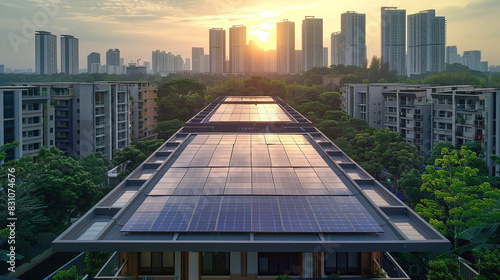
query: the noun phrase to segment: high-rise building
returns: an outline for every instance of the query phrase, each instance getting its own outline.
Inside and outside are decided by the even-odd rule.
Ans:
[[[200,56],[200,73],[210,73],[210,56],[208,54],[204,54],[206,55]]]
[[[91,52],[87,57],[87,72],[90,73],[96,73],[91,69],[93,69],[92,64],[97,63],[95,64],[99,64],[101,63],[100,58],[100,53],[95,52]]]
[[[435,17],[435,10],[431,9],[414,14],[408,16],[407,34],[408,48],[408,75],[425,73],[428,72],[441,72],[445,70],[445,52],[446,30],[446,24],[445,17]]]
[[[106,65],[111,66],[120,66],[120,50],[118,49],[109,49],[106,53]]]
[[[151,63],[146,61],[144,61],[143,64],[144,68],[145,66],[146,68],[147,73],[150,73],[151,71]]]
[[[488,61],[481,61],[480,65],[481,63],[480,71],[483,72],[488,72],[489,68],[488,63]]]
[[[303,57],[304,71],[306,71],[314,67],[319,67],[323,66],[323,19],[312,16],[306,16],[302,23],[302,53]]]
[[[229,30],[229,49],[230,69],[229,73],[245,73],[245,59],[246,53],[245,55],[246,45],[246,26],[242,25],[233,25]]]
[[[224,68],[226,52],[226,39],[225,30],[221,28],[213,28],[209,30],[209,44],[210,66],[210,73],[215,74],[220,74],[224,73]]]
[[[446,49],[446,63],[449,64],[459,63],[462,64],[462,58],[460,54],[458,54],[456,46],[447,46]]]
[[[276,51],[277,55],[277,72],[281,74],[294,73],[295,47],[295,23],[284,19],[283,22],[277,22],[277,47]]]
[[[181,55],[176,56],[169,52],[168,53],[164,51],[157,50],[152,52],[152,73],[169,73],[177,71],[183,71],[183,63]]]
[[[328,47],[324,47],[323,50],[323,66],[327,67],[329,66],[328,61]]]
[[[331,35],[331,65],[336,65],[343,64],[343,63],[345,59],[343,54],[341,51],[341,42],[342,40],[341,36],[341,32],[333,32]]]
[[[192,71],[197,73],[200,72],[201,72],[200,65],[200,57],[204,55],[204,48],[200,47],[193,47],[192,50]]]
[[[0,74],[4,74],[5,72],[5,68],[3,67],[6,67],[2,64],[0,64]]]
[[[61,73],[72,75],[79,74],[79,39],[71,35],[61,35],[60,40],[61,38]]]
[[[36,74],[44,74],[48,75],[57,73],[57,36],[45,31],[36,31],[35,36],[35,58]]]
[[[300,73],[304,72],[304,66],[303,51],[301,50],[295,50],[295,59],[294,68],[295,72],[293,73]]]
[[[365,30],[366,26],[366,15],[350,11],[342,14],[341,17],[341,50],[343,53],[344,60],[342,64],[347,65],[362,66],[366,64],[366,34]]]
[[[388,63],[390,70],[395,71],[400,75],[406,75],[406,10],[401,10],[394,7],[381,7],[381,59],[383,63]]]
[[[471,51],[464,51],[462,59],[463,63],[462,64],[468,67],[472,70],[477,71],[481,71],[481,51],[477,50],[473,50]]]

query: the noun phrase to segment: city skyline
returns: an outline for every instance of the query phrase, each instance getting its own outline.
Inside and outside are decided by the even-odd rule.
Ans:
[[[45,30],[55,35],[71,34],[80,39],[80,66],[90,52],[99,52],[102,56],[109,48],[119,48],[126,63],[140,58],[144,61],[150,61],[151,50],[162,49],[187,57],[191,56],[191,48],[195,46],[208,49],[208,29],[213,28],[223,28],[227,30],[234,25],[244,24],[247,28],[247,40],[253,40],[268,50],[276,50],[276,24],[286,18],[299,24],[306,15],[324,19],[323,41],[324,47],[330,47],[330,33],[340,30],[340,14],[350,11],[366,14],[367,52],[368,59],[375,55],[380,57],[380,7],[391,6],[406,10],[407,15],[417,13],[422,10],[433,9],[447,20],[447,45],[457,45],[460,53],[467,50],[482,50],[482,60],[490,61],[490,65],[500,64],[500,55],[494,48],[500,41],[499,31],[492,28],[480,28],[484,26],[495,26],[495,7],[500,7],[500,3],[491,0],[473,1],[422,1],[416,4],[393,1],[370,1],[360,0],[353,3],[332,3],[325,1],[316,1],[306,6],[296,1],[265,3],[261,1],[239,1],[235,2],[221,1],[213,3],[188,1],[170,1],[152,0],[130,1],[108,1],[104,3],[97,1],[46,1],[22,0],[15,3],[0,3],[2,13],[0,35],[8,40],[0,41],[0,63],[9,68],[34,68],[34,31]],[[301,46],[301,37],[296,27],[295,46]],[[42,3],[57,3],[42,7]]]

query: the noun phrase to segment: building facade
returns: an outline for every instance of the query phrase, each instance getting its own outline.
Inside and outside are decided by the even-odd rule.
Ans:
[[[226,55],[226,39],[225,30],[221,28],[213,28],[209,30],[209,44],[210,66],[210,73],[215,74],[223,74],[225,71],[224,67],[225,63]]]
[[[341,32],[335,32],[331,34],[331,65],[338,65],[342,64],[345,60],[344,53],[341,52],[341,40],[342,42],[341,36]]]
[[[459,63],[462,64],[462,58],[460,54],[458,54],[456,46],[447,46],[446,49],[446,63],[449,64]]]
[[[245,62],[246,55],[245,50],[246,52],[246,26],[242,25],[233,25],[229,30],[229,52],[230,68],[231,68],[229,72],[233,74],[240,74],[245,73],[245,66],[246,60]]]
[[[314,67],[319,67],[323,66],[323,19],[312,16],[306,16],[302,23],[302,56],[304,71],[306,71]]]
[[[88,73],[97,73],[98,69],[98,67],[99,65],[100,68],[101,61],[100,57],[100,53],[95,52],[91,52],[87,57],[87,69]],[[98,65],[94,67],[92,66],[93,64]]]
[[[192,50],[192,71],[196,73],[203,72],[201,71],[200,62],[200,57],[204,55],[204,48],[200,47],[193,47]]]
[[[57,36],[45,31],[35,31],[35,68],[36,74],[42,74],[49,75],[57,73]]]
[[[36,156],[39,150],[42,146],[47,147],[54,145],[54,111],[49,102],[49,98],[46,92],[41,92],[38,87],[26,86],[4,86],[0,88],[0,108],[2,109],[0,115],[0,146],[15,141],[20,141],[19,147],[8,152],[5,160],[19,159],[24,156]]]
[[[381,7],[381,58],[383,63],[388,63],[390,70],[395,71],[400,75],[406,75],[406,10],[397,9],[396,7]]]
[[[70,75],[74,75],[79,74],[79,39],[71,35],[61,35],[61,73]]]
[[[439,17],[435,16],[435,10],[427,10],[408,16],[407,34],[408,38],[408,75],[416,74],[420,74],[428,72],[441,72],[445,70],[445,54],[446,32],[446,22],[444,17]]]
[[[121,66],[120,57],[120,50],[116,48],[114,49],[109,49],[106,53],[106,65],[111,66]]]
[[[462,58],[462,64],[468,67],[472,70],[477,71],[481,71],[481,51],[477,50],[474,50],[470,51],[464,51]]]
[[[284,19],[283,22],[277,22],[277,45],[276,49],[277,71],[278,73],[283,74],[295,73],[294,67],[295,61],[295,23]]]
[[[341,15],[341,51],[343,51],[344,62],[339,64],[349,65],[353,65],[361,67],[365,65],[367,61],[366,52],[366,14],[359,14],[355,12],[346,12]]]

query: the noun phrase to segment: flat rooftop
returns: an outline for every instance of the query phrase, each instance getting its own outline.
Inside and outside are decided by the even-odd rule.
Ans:
[[[298,132],[214,131],[202,127],[185,127],[169,139],[129,176],[79,220],[53,242],[53,250],[58,251],[130,251],[268,251],[333,251],[343,252],[390,251],[441,251],[449,249],[449,241],[441,235],[340,150],[320,132],[309,127]],[[232,97],[217,100],[206,108],[209,114],[226,105],[242,101]],[[263,102],[286,109],[287,115],[298,114],[275,99],[250,97],[251,102]],[[241,119],[229,122],[236,127],[247,122]]]

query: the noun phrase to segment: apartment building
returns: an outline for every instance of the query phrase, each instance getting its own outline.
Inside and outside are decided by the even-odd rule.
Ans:
[[[145,83],[141,85],[139,90],[131,92],[131,136],[132,140],[140,139],[155,138],[157,134],[152,131],[156,125],[158,117],[157,96],[157,87]]]
[[[48,147],[54,145],[54,128],[52,120],[54,119],[54,110],[50,107],[49,98],[46,92],[41,92],[38,87],[26,86],[0,86],[0,146],[15,141],[20,141],[19,147],[14,150],[9,151],[5,160],[19,159],[24,156],[37,156],[39,149],[43,146]]]

